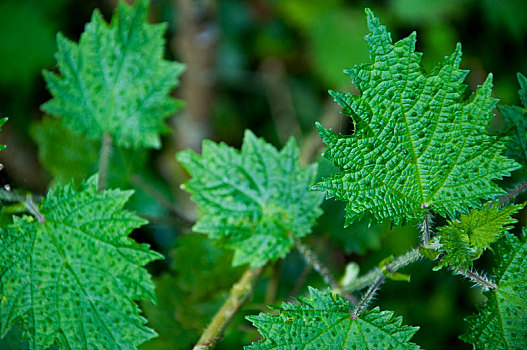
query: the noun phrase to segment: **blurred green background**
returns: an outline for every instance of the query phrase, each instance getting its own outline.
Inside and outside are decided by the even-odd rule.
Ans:
[[[304,163],[319,161],[321,177],[334,171],[330,164],[318,158],[324,147],[314,132],[314,122],[318,121],[343,133],[352,132],[351,120],[341,116],[337,105],[330,100],[326,90],[355,91],[343,69],[368,61],[364,7],[371,7],[397,41],[415,30],[418,34],[417,50],[424,52],[423,65],[427,71],[453,51],[457,41],[463,44],[463,67],[471,71],[466,82],[471,93],[492,71],[495,84],[494,95],[504,104],[518,104],[516,72],[527,73],[527,2],[523,0],[402,0],[380,1],[306,0],[152,0],[151,22],[168,21],[166,57],[186,63],[187,68],[174,95],[187,103],[169,122],[173,132],[165,136],[162,149],[139,154],[117,149],[113,151],[110,185],[136,189],[130,207],[151,220],[152,224],[133,235],[137,240],[148,242],[167,256],[167,260],[151,266],[158,288],[159,305],[142,305],[150,324],[161,336],[143,345],[142,349],[189,349],[226,296],[230,287],[243,270],[230,268],[230,254],[197,235],[191,235],[186,220],[195,217],[192,205],[178,186],[187,178],[173,157],[176,151],[187,148],[199,149],[203,137],[239,147],[244,129],[248,128],[277,146],[282,146],[291,134],[299,139]],[[40,104],[49,99],[41,74],[42,69],[54,69],[55,36],[58,31],[77,41],[94,8],[100,8],[109,19],[116,0],[0,0],[0,116],[10,118],[0,134],[0,142],[9,147],[0,153],[0,161],[6,166],[1,174],[2,184],[43,194],[50,184],[84,178],[96,170],[99,145],[72,135],[56,120],[45,117],[39,109]],[[404,316],[405,323],[422,327],[413,340],[426,349],[471,349],[456,337],[464,331],[463,318],[475,310],[475,305],[483,300],[481,293],[467,282],[444,271],[432,272],[432,263],[423,262],[405,270],[412,275],[411,283],[387,281],[374,303]],[[368,224],[367,219],[343,229],[343,204],[328,200],[324,205],[325,212],[313,234],[306,239],[336,276],[341,276],[347,263],[356,260],[364,273],[387,256],[402,254],[417,244],[418,229],[410,226],[392,228],[388,225]],[[268,269],[258,285],[253,301],[247,305],[229,328],[217,349],[237,349],[257,338],[257,333],[242,316],[265,311],[265,304],[275,304],[306,292],[308,285],[324,288],[321,278],[305,266],[301,258],[295,252]],[[15,329],[0,348],[20,349]],[[481,268],[491,269],[492,257],[488,255],[479,262]],[[503,126],[499,114],[492,126],[498,131]],[[178,208],[175,216],[171,206]]]

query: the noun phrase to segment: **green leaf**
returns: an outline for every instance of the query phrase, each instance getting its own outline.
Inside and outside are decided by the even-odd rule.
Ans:
[[[472,209],[468,215],[462,214],[459,220],[449,221],[447,225],[438,228],[439,240],[442,245],[440,250],[443,254],[442,260],[438,268],[449,266],[455,270],[471,268],[473,261],[479,257],[483,251],[490,247],[490,245],[502,237],[506,232],[512,228],[510,225],[518,221],[511,217],[524,207],[524,204],[510,205],[500,210],[496,202],[481,209]]]
[[[419,327],[413,327],[402,324],[402,317],[393,318],[393,312],[387,311],[381,311],[377,308],[363,313],[356,319],[351,318],[349,302],[336,295],[332,295],[329,291],[323,292],[310,288],[310,298],[298,298],[299,304],[284,303],[278,308],[279,314],[269,314],[261,313],[260,315],[247,317],[258,329],[265,339],[244,348],[248,350],[273,349],[336,349],[348,350],[374,349],[419,349],[416,344],[409,342],[412,337],[417,331]]]
[[[512,234],[507,233],[496,249],[497,265],[495,272],[498,289],[484,293],[488,299],[484,305],[479,307],[478,313],[467,318],[469,330],[460,338],[473,345],[477,349],[487,349],[491,350],[508,349],[522,350],[527,348],[527,290],[524,285],[527,278],[527,231],[524,227],[521,240]]]
[[[135,148],[150,147],[159,148],[160,142],[159,133],[167,130],[163,120],[175,111],[179,103],[168,95],[177,82],[177,78],[184,68],[181,64],[163,60],[165,42],[162,36],[166,28],[165,24],[147,24],[148,0],[137,0],[133,8],[120,1],[110,24],[106,23],[100,12],[96,10],[77,44],[58,34],[57,39],[58,51],[56,56],[61,76],[47,70],[43,74],[53,99],[42,105],[42,110],[55,116],[63,117],[64,122],[78,133],[82,133],[93,139],[100,139],[105,131],[109,132],[119,146]]]
[[[420,64],[422,53],[415,52],[416,32],[392,45],[391,35],[367,9],[368,25],[371,32],[366,38],[370,46],[371,64],[357,65],[346,72],[360,91],[360,96],[338,92],[329,92],[344,108],[342,113],[353,118],[356,132],[350,136],[344,136],[317,124],[320,136],[328,147],[323,155],[339,168],[340,172],[318,183],[314,188],[326,192],[328,198],[334,197],[346,202],[346,226],[369,211],[379,222],[388,219],[396,223],[406,220],[422,220],[426,207],[439,215],[454,217],[468,207],[479,207],[482,199],[492,198],[504,192],[492,180],[501,179],[520,166],[502,155],[505,148],[504,140],[488,135],[485,130],[491,118],[497,100],[491,97],[491,75],[468,100],[463,100],[465,85],[462,83],[468,72],[459,69],[461,58],[461,45],[457,46],[453,54],[433,69],[430,74],[426,74]]]
[[[498,110],[504,115],[506,123],[511,129],[511,141],[507,150],[507,154],[520,162],[525,166],[527,166],[527,78],[520,73],[517,74],[520,89],[518,92],[521,102],[522,100],[523,107],[515,106],[498,106]]]
[[[145,244],[138,244],[127,236],[132,230],[147,222],[122,208],[132,193],[118,190],[97,191],[97,177],[93,176],[76,191],[72,186],[58,186],[49,192],[39,209],[38,221],[28,216],[14,217],[13,223],[0,232],[0,313],[1,335],[5,336],[10,327],[18,320],[22,327],[25,338],[29,339],[31,350],[46,349],[55,341],[64,348],[79,349],[135,349],[137,345],[155,336],[155,332],[145,327],[146,320],[142,316],[134,300],[146,300],[155,303],[154,286],[147,271],[142,266],[161,257]]]
[[[179,153],[177,157],[192,177],[184,186],[203,213],[193,228],[197,232],[206,234],[221,245],[235,251],[233,262],[234,266],[250,263],[253,268],[265,265],[268,261],[283,257],[289,252],[294,242],[294,237],[302,237],[310,233],[315,220],[322,212],[319,206],[323,196],[308,190],[315,180],[317,169],[316,163],[302,169],[299,163],[299,150],[294,139],[290,139],[281,151],[277,151],[274,147],[246,130],[241,152],[222,143],[218,144],[208,141],[203,142],[202,156],[187,150]]]
[[[73,180],[75,183],[79,183],[99,170],[100,142],[88,139],[85,135],[76,134],[60,120],[56,118],[46,117],[41,121],[32,125],[30,132],[32,137],[38,145],[39,160],[46,169],[53,177],[54,182],[66,184]],[[146,150],[132,150],[124,149],[114,146],[112,149],[109,163],[108,180],[109,187],[122,187],[129,186],[130,176],[143,167],[146,159]]]

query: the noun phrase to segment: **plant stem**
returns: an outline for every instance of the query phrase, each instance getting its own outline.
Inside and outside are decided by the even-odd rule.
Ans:
[[[35,218],[38,222],[43,223],[45,222],[45,218],[40,212],[38,208],[33,199],[33,195],[29,194],[25,196],[19,194],[4,190],[0,190],[0,200],[12,202],[18,202],[23,203],[24,208]],[[37,196],[39,202],[41,197]]]
[[[377,281],[383,276],[384,276],[383,271],[377,267],[375,268],[346,286],[341,287],[343,291],[350,293],[354,291],[359,290],[371,285]],[[419,246],[398,257],[393,260],[393,261],[386,265],[385,269],[391,272],[395,272],[400,269],[421,259],[422,257],[419,251]],[[438,249],[438,244],[433,243],[427,247],[433,249]]]
[[[311,265],[321,276],[324,280],[326,284],[330,285],[332,289],[337,290],[341,289],[339,285],[329,270],[319,259],[311,249],[307,246],[301,243],[298,239],[294,238],[295,246],[308,265]]]
[[[354,296],[343,291],[341,287],[327,267],[323,264],[313,251],[307,246],[301,243],[298,239],[294,238],[295,246],[302,256],[306,262],[308,264],[314,268],[314,270],[318,272],[324,280],[326,284],[330,285],[333,290],[355,304],[359,301]]]
[[[499,199],[499,203],[500,207],[501,207],[510,200],[516,197],[527,190],[527,181],[523,181],[525,182],[519,184],[516,186],[505,195]]]
[[[376,280],[374,284],[372,284],[368,290],[363,296],[351,316],[352,319],[356,319],[360,313],[364,310],[371,301],[378,290],[384,281],[385,279],[385,275],[381,273],[381,274]]]
[[[422,243],[425,247],[429,244],[431,235],[432,217],[432,216],[430,212],[427,207],[426,209],[422,224],[421,223]]]
[[[103,135],[103,139],[100,152],[99,165],[98,191],[100,192],[105,189],[106,183],[110,156],[112,144],[112,139],[110,133],[106,130]]]
[[[483,276],[479,274],[475,271],[461,269],[456,272],[456,273],[464,276],[468,279],[475,283],[477,285],[483,288],[483,290],[497,289],[497,285],[495,284],[484,276]]]
[[[222,338],[226,329],[236,314],[244,304],[248,302],[252,294],[256,284],[263,271],[263,267],[253,269],[248,269],[237,283],[233,285],[228,298],[207,327],[202,334],[196,345],[194,346],[193,350],[200,350],[213,349],[218,341]]]

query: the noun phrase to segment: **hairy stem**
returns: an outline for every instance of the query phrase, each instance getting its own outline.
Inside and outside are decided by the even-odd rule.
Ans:
[[[429,244],[431,235],[432,217],[431,213],[427,208],[421,225],[422,241],[422,245],[426,246]]]
[[[483,276],[479,274],[475,271],[461,269],[456,272],[456,274],[462,275],[473,282],[477,285],[481,287],[485,290],[497,289],[497,285],[484,276]]]
[[[262,273],[264,268],[260,268],[252,269],[248,269],[237,283],[233,285],[228,298],[207,327],[202,334],[196,345],[194,346],[193,350],[200,350],[213,349],[218,341],[222,338],[226,329],[236,314],[244,304],[248,302],[251,297],[257,282]]]
[[[321,276],[324,280],[326,284],[330,285],[332,289],[339,290],[339,285],[329,270],[319,259],[311,249],[307,246],[303,244],[299,240],[295,238],[295,246],[302,256],[306,262],[308,264],[314,268]]]
[[[313,269],[319,273],[324,280],[326,284],[330,285],[333,290],[338,293],[353,303],[355,304],[359,301],[354,296],[343,291],[341,287],[327,267],[323,264],[313,251],[307,246],[303,244],[299,240],[295,238],[295,246],[302,256],[306,262],[308,264],[313,267]]]
[[[504,206],[508,201],[516,197],[527,190],[527,180],[522,183],[521,183],[516,186],[505,195],[499,199],[499,203],[500,207]]]
[[[106,184],[108,170],[111,150],[112,144],[112,139],[110,133],[106,130],[103,135],[103,139],[100,152],[99,165],[99,171],[98,186],[97,188],[100,193],[105,188]]]
[[[27,195],[26,199],[25,200],[25,206],[29,213],[40,223],[45,223],[45,219],[43,215],[40,212],[37,205],[34,202],[31,195]]]
[[[18,202],[22,204],[27,212],[33,216],[38,222],[43,223],[45,222],[45,218],[40,212],[37,205],[34,201],[34,196],[30,194],[24,196],[10,191],[0,190],[0,201]],[[36,196],[37,200],[40,201],[40,196]]]
[[[372,284],[368,290],[363,296],[352,314],[351,317],[353,319],[357,318],[360,313],[365,310],[368,305],[372,300],[374,296],[384,281],[385,280],[385,276],[381,271],[381,275],[376,279],[375,283]]]
[[[358,278],[354,281],[347,285],[341,287],[343,291],[350,293],[354,291],[362,289],[373,284],[380,279],[384,275],[381,269],[376,267],[364,275]],[[398,257],[386,265],[385,269],[390,272],[395,272],[400,269],[421,259],[423,257],[419,251],[419,246]],[[427,247],[433,249],[437,249],[439,244],[433,243]]]

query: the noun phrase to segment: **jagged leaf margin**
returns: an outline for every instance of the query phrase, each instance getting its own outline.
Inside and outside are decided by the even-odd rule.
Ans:
[[[468,71],[458,69],[461,61],[461,45],[457,46],[456,51],[427,75],[420,64],[422,53],[415,52],[416,32],[392,45],[391,35],[367,8],[368,26],[371,32],[365,37],[370,46],[371,64],[358,65],[346,71],[360,91],[360,96],[338,92],[329,92],[344,108],[342,113],[353,118],[356,132],[351,136],[339,135],[317,123],[320,136],[328,147],[323,155],[339,168],[340,172],[319,182],[314,188],[326,192],[328,198],[334,197],[346,202],[346,226],[369,211],[379,222],[388,219],[396,223],[406,220],[422,220],[425,210],[431,210],[443,216],[455,217],[457,213],[466,211],[466,207],[479,207],[482,199],[491,199],[504,192],[492,180],[501,179],[520,166],[502,155],[505,148],[504,140],[487,134],[486,129],[497,100],[491,97],[492,76],[467,100],[463,101],[464,83]]]
[[[524,204],[511,205],[500,209],[497,202],[493,203],[489,203],[485,208],[471,210],[469,214],[462,214],[458,220],[449,221],[447,225],[438,228],[439,241],[442,245],[440,251],[442,254],[442,260],[438,265],[436,269],[448,266],[457,271],[461,269],[465,270],[471,268],[473,264],[473,260],[477,259],[490,245],[501,238],[503,234],[512,228],[511,224],[517,223],[517,219],[511,217],[523,208]]]
[[[71,185],[58,186],[50,191],[39,208],[40,215],[37,220],[30,216],[14,217],[13,223],[0,231],[0,314],[1,336],[5,335],[15,321],[19,321],[32,350],[46,349],[55,341],[64,348],[79,349],[97,348],[112,349],[132,349],[157,334],[143,324],[147,321],[141,316],[135,300],[155,301],[154,286],[148,273],[142,266],[163,256],[150,250],[147,244],[138,244],[127,236],[133,230],[147,222],[122,208],[133,192],[116,190],[97,192],[97,177],[93,176],[76,191]]]
[[[417,345],[409,341],[419,328],[402,324],[402,317],[393,318],[393,311],[380,311],[378,307],[363,313],[354,320],[350,311],[350,303],[337,295],[333,295],[328,291],[322,292],[310,287],[310,298],[298,298],[299,304],[291,303],[283,303],[281,307],[277,307],[279,315],[262,313],[257,316],[251,316],[247,317],[258,329],[264,339],[243,348],[247,350],[283,349],[285,350],[314,349],[357,350],[377,348],[392,349],[420,349]]]
[[[499,350],[504,349],[522,350],[527,348],[527,290],[526,286],[527,276],[527,229],[524,228],[520,239],[513,234],[507,233],[496,249],[497,266],[495,270],[497,289],[485,293],[488,300],[484,305],[479,307],[478,313],[467,318],[468,331],[460,338],[473,345],[477,349]]]
[[[323,198],[320,194],[308,189],[314,183],[318,166],[314,164],[301,168],[299,160],[299,150],[294,139],[290,139],[281,151],[254,135],[251,131],[246,130],[241,152],[222,143],[218,144],[211,141],[203,141],[202,156],[186,149],[176,156],[192,177],[183,187],[190,194],[203,213],[193,228],[194,232],[204,233],[225,247],[234,250],[233,266],[249,263],[253,268],[265,265],[268,261],[283,257],[290,251],[295,239],[307,235],[322,212],[319,206]]]
[[[523,107],[517,106],[505,106],[499,105],[498,110],[504,115],[506,123],[511,129],[511,141],[507,150],[507,154],[523,164],[525,167],[527,164],[527,78],[522,74],[518,72],[517,76],[520,87],[518,94],[523,105]]]
[[[111,22],[107,24],[99,11],[94,11],[91,22],[87,24],[78,44],[67,39],[59,33],[57,37],[58,51],[55,55],[61,75],[48,71],[44,71],[44,77],[53,98],[41,106],[42,110],[54,116],[63,117],[63,121],[73,130],[94,139],[100,139],[104,132],[108,132],[119,146],[135,148],[160,148],[159,133],[168,130],[163,120],[174,112],[180,103],[168,95],[171,89],[177,85],[177,78],[183,70],[183,64],[163,60],[165,42],[163,36],[167,24],[147,24],[148,0],[137,0],[132,7],[120,0]]]

